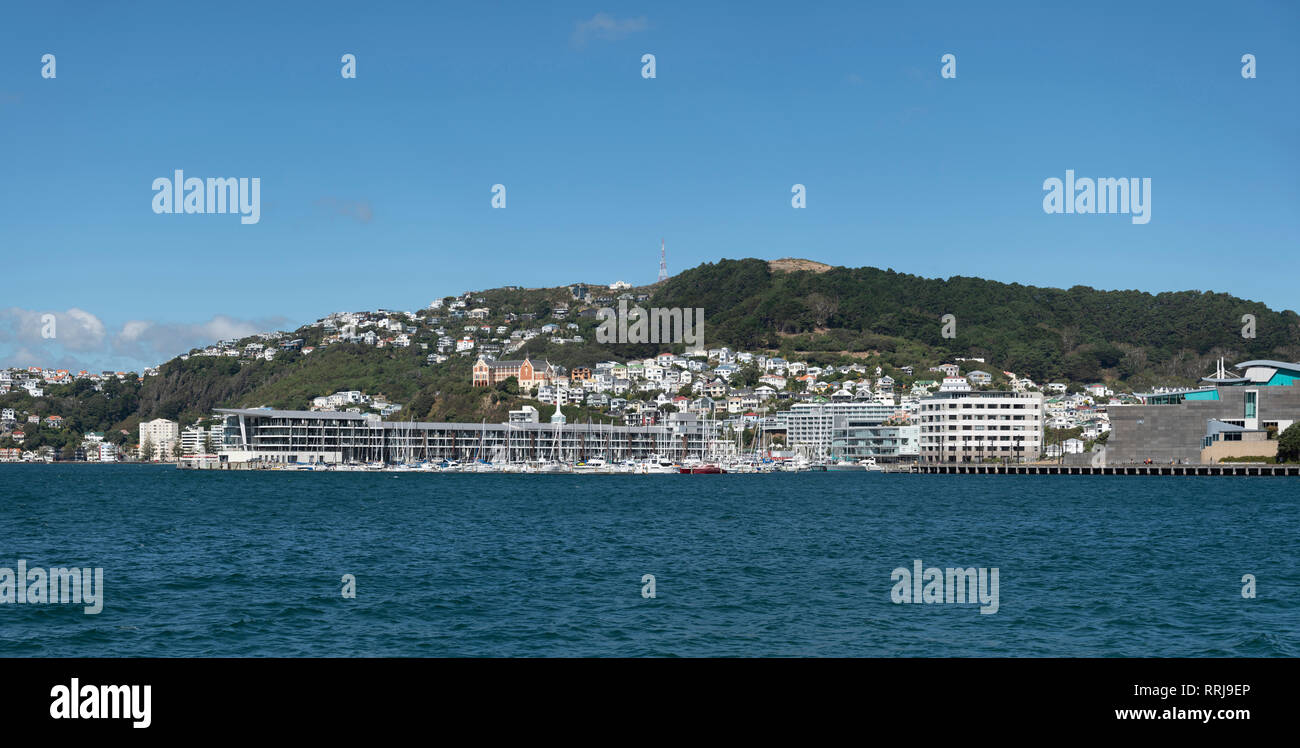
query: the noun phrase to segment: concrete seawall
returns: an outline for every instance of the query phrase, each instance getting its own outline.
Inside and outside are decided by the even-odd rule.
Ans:
[[[1049,465],[921,465],[913,467],[912,472],[924,474],[1073,475],[1175,476],[1227,476],[1300,477],[1300,465],[1218,464],[1214,465],[1137,465],[1096,467],[1092,466]]]

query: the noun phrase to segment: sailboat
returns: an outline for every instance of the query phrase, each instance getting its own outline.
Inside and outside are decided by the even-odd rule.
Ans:
[[[712,444],[713,430],[712,425],[706,416],[705,423],[704,443],[702,446],[700,459],[683,462],[679,469],[679,474],[722,474],[728,472],[712,459]]]
[[[563,417],[560,404],[559,394],[557,389],[556,398],[556,410],[552,417],[552,421],[555,427],[552,434],[551,454],[548,459],[540,463],[538,467],[538,472],[547,473],[566,473],[571,472],[571,468],[563,462],[563,451],[561,442],[563,438]]]
[[[480,437],[479,444],[476,453],[476,458],[472,466],[471,470],[476,473],[493,472],[497,471],[492,462],[485,457],[486,425],[486,420],[484,419],[481,424]]]

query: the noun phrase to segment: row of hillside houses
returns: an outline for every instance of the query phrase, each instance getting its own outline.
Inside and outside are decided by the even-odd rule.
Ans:
[[[187,360],[193,356],[234,358],[243,361],[265,360],[269,361],[274,359],[277,353],[289,350],[300,350],[304,353],[311,353],[314,348],[304,345],[304,340],[300,338],[290,338],[288,333],[278,332],[257,334],[258,340],[243,342],[239,340],[223,340],[202,349],[196,349],[180,356],[180,360]]]
[[[1111,398],[1103,402],[1090,396],[1075,394],[1050,397],[1045,401],[1045,418],[1047,426],[1054,429],[1081,429],[1081,435],[1085,440],[1092,441],[1111,430],[1109,408],[1125,404],[1123,399]]]
[[[785,387],[789,377],[807,377],[807,381],[815,381],[819,375],[839,373],[866,373],[866,367],[856,365],[840,368],[811,366],[802,362],[787,362],[782,358],[746,353],[735,354],[725,347],[698,354],[679,355],[671,353],[662,353],[654,357],[626,362],[606,361],[575,369],[570,375],[546,361],[533,362],[526,355],[523,359],[497,360],[481,353],[474,369],[473,383],[479,386],[489,386],[512,376],[520,380],[521,387],[530,390],[541,384],[567,384],[561,380],[592,381],[591,387],[613,388],[618,380],[626,380],[636,389],[638,382],[646,381],[679,387],[704,379],[727,380],[743,366],[754,365],[764,372],[758,379],[775,388]],[[893,379],[885,375],[878,382],[887,387],[893,387]]]
[[[312,400],[310,410],[315,411],[340,412],[362,412],[362,408],[368,408],[378,411],[381,416],[389,416],[401,410],[402,404],[391,403],[382,395],[371,396],[361,391],[340,391],[331,395],[316,397]]]
[[[570,322],[565,325],[549,324],[533,328],[512,329],[509,325],[466,325],[460,333],[450,332],[440,316],[423,316],[409,311],[397,312],[381,309],[371,312],[339,312],[317,321],[312,326],[321,329],[320,347],[343,342],[378,347],[416,347],[437,352],[429,354],[429,363],[442,363],[452,353],[470,355],[477,351],[494,357],[520,349],[532,340],[542,336],[555,343],[584,342],[575,332],[579,326]],[[312,353],[318,346],[307,345],[305,340],[284,332],[260,333],[257,340],[226,340],[182,356],[222,356],[246,361],[271,360],[284,350],[299,350],[306,355]],[[491,310],[485,306],[464,311],[466,300],[452,301],[450,318],[482,321],[490,315]],[[506,314],[506,321],[527,321],[534,316],[527,314]]]
[[[71,384],[76,381],[84,380],[92,382],[96,391],[102,390],[102,383],[111,379],[122,380],[128,376],[127,372],[106,371],[94,373],[84,370],[74,372],[66,369],[56,369],[34,366],[23,368],[12,368],[0,369],[0,397],[11,392],[22,391],[32,397],[44,397],[47,386]],[[146,375],[158,373],[156,367],[145,371]]]
[[[353,343],[381,348],[388,347],[411,347],[414,336],[421,331],[421,319],[413,312],[396,312],[380,309],[372,312],[337,313],[317,322],[315,326],[321,327],[323,334],[321,345],[329,345],[337,343]]]
[[[19,413],[15,408],[2,408],[0,412],[0,428],[11,429],[22,423],[42,425],[52,429],[62,429],[65,425],[65,420],[62,416],[54,414],[42,417],[38,414],[25,412]]]
[[[732,395],[731,377],[744,366],[755,366],[761,373],[753,391],[761,401],[785,391],[824,395],[835,401],[884,399],[892,402],[897,382],[876,367],[873,379],[864,365],[818,367],[777,357],[719,348],[697,355],[660,354],[650,358],[625,362],[605,361],[567,371],[546,361],[534,361],[526,356],[520,359],[499,359],[480,353],[470,377],[474,386],[491,386],[514,376],[522,390],[550,403],[558,397],[568,403],[579,402],[591,393],[621,396],[637,393],[677,393],[688,387],[693,395],[706,395],[716,400]],[[918,398],[937,392],[965,392],[992,385],[992,376],[977,370],[964,376],[950,375],[957,367],[936,367],[944,376],[942,382],[920,379],[913,383],[910,394]],[[1032,381],[1005,371],[1015,393],[1036,389]]]

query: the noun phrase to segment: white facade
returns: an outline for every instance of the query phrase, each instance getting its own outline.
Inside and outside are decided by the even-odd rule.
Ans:
[[[142,459],[167,460],[172,458],[172,446],[179,437],[178,426],[176,422],[161,418],[141,423],[139,429],[139,445],[142,453],[147,441],[152,447],[152,454],[148,455],[140,454]]]
[[[971,392],[971,387],[969,382],[966,378],[957,376],[946,376],[943,381],[940,387],[940,392]]]
[[[1036,460],[1040,456],[1043,439],[1043,397],[1041,393],[971,392],[967,393],[942,393],[920,402],[921,436],[920,458],[924,462],[970,462],[1010,460]]]
[[[197,426],[188,427],[182,431],[180,437],[183,455],[192,455],[209,454],[220,451],[223,438],[223,427],[219,424],[212,426],[208,429],[203,429]],[[209,444],[205,445],[205,436]],[[210,450],[205,447],[210,446]]]

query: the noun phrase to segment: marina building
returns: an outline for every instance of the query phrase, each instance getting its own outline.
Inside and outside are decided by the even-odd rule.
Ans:
[[[538,423],[535,414],[520,413],[518,420],[497,424],[426,422],[386,422],[375,414],[257,409],[216,409],[223,418],[221,462],[326,463],[395,463],[450,460],[528,461],[539,460],[577,461],[598,458],[609,460],[636,459],[657,455],[679,460],[703,455],[708,442],[703,424],[691,413],[672,413],[664,423],[651,426],[616,426],[605,424]]]

